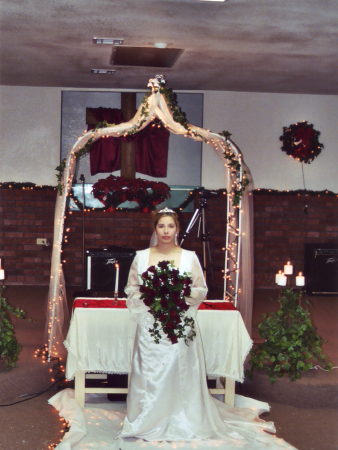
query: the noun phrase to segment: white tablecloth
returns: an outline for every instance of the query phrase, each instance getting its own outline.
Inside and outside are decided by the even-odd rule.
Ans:
[[[71,381],[77,371],[111,373],[126,373],[130,372],[136,325],[127,309],[113,308],[85,308],[77,307],[73,312],[67,337],[64,343],[68,351],[66,370],[66,378]],[[212,376],[221,376],[242,382],[244,378],[243,364],[248,353],[252,346],[252,342],[239,312],[230,310],[200,310],[197,315],[197,321],[200,327],[205,356],[207,375]]]

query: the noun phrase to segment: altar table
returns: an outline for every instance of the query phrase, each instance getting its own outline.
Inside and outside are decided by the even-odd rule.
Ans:
[[[75,398],[79,405],[84,406],[85,400],[85,393],[128,393],[128,388],[117,388],[109,387],[105,388],[85,387],[86,373],[88,378],[101,378],[107,376],[99,374],[115,373],[120,374],[130,373],[135,332],[137,324],[132,319],[131,315],[125,305],[125,300],[119,300],[118,308],[113,306],[113,299],[105,299],[81,298],[73,301],[78,307],[74,308],[67,337],[64,343],[68,353],[66,368],[66,378],[71,381],[75,376]],[[233,406],[234,400],[235,381],[244,382],[244,371],[243,367],[245,359],[252,346],[252,342],[240,314],[237,310],[219,310],[216,303],[210,303],[210,309],[199,310],[197,314],[197,320],[201,333],[205,357],[207,375],[214,377],[225,377],[225,387],[210,389],[211,393],[224,394],[226,403]],[[99,307],[87,307],[94,305]]]

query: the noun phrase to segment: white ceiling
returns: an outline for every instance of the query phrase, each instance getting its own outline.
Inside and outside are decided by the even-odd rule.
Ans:
[[[160,73],[165,75],[169,86],[176,90],[215,90],[318,94],[338,94],[337,62],[338,58],[338,0],[228,0],[223,3],[182,0],[31,0],[2,0],[0,45],[1,57],[0,84],[5,85],[84,88],[145,89],[149,79]],[[113,46],[92,44],[93,36],[123,38],[124,45],[139,46],[150,46],[157,42],[167,42],[169,47],[185,49],[172,68],[164,69],[141,67],[115,66],[109,65]],[[116,69],[115,75],[103,75],[91,74],[91,68]]]

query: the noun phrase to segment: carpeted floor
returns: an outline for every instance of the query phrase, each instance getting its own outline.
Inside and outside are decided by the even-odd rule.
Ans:
[[[294,383],[285,378],[279,379],[275,385],[271,385],[266,376],[261,374],[255,374],[253,380],[237,386],[238,393],[268,402],[271,406],[271,412],[263,415],[264,420],[274,420],[277,430],[277,436],[282,438],[300,450],[333,450],[338,448],[338,416],[337,412],[338,396],[338,370],[328,373],[317,370],[313,370]],[[8,286],[5,291],[7,302],[25,309],[36,322],[29,322],[25,320],[14,320],[17,337],[23,348],[17,368],[9,371],[0,365],[0,404],[5,405],[28,399],[19,395],[36,393],[48,389],[53,383],[51,379],[55,373],[54,362],[43,364],[41,358],[34,358],[34,351],[44,344],[45,306],[47,287],[27,286]],[[57,391],[53,390],[24,402],[0,407],[0,449],[9,450],[47,450],[50,444],[57,443],[62,436],[63,426],[55,409],[46,403]],[[312,304],[311,316],[319,335],[328,341],[322,348],[334,364],[338,367],[338,331],[336,326],[338,314],[338,297],[309,297]],[[253,325],[260,320],[263,312],[275,310],[279,306],[270,297],[277,299],[278,291],[255,291]],[[72,301],[72,293],[69,291],[69,300]],[[62,387],[70,387],[65,382]],[[253,337],[258,338],[256,330]]]

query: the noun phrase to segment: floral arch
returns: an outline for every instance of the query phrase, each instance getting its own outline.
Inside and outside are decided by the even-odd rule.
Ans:
[[[56,201],[54,223],[54,234],[49,291],[48,296],[46,331],[48,358],[58,357],[66,353],[63,346],[64,336],[63,331],[64,319],[68,312],[65,282],[62,261],[62,247],[67,199],[70,193],[75,172],[78,158],[89,151],[91,144],[102,137],[127,135],[136,133],[145,127],[157,117],[169,131],[199,141],[203,141],[214,149],[221,162],[225,167],[225,181],[227,193],[227,221],[225,225],[226,237],[224,250],[225,254],[223,300],[232,301],[239,310],[250,334],[251,328],[253,285],[252,220],[251,196],[252,182],[248,168],[244,164],[240,150],[231,140],[229,132],[216,133],[187,123],[179,108],[173,102],[172,91],[165,87],[165,81],[161,74],[150,80],[148,86],[152,89],[147,92],[142,103],[131,121],[115,125],[103,124],[102,128],[83,133],[71,149],[62,164],[59,179],[59,191]]]

